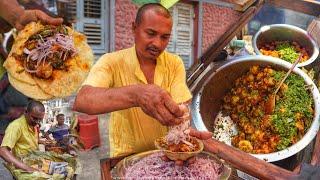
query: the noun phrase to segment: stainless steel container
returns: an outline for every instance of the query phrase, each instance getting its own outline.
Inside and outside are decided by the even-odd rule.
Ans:
[[[208,67],[199,77],[200,81],[191,86],[194,95],[192,103],[192,109],[193,125],[196,129],[213,131],[214,120],[221,107],[223,97],[233,86],[235,80],[248,71],[250,67],[254,65],[264,66],[271,65],[274,69],[287,71],[291,66],[291,64],[285,61],[280,61],[279,59],[267,56],[248,56],[236,60],[228,61],[216,68],[208,66]],[[311,142],[316,135],[319,128],[320,98],[319,92],[316,86],[310,78],[303,71],[298,68],[296,68],[292,71],[304,78],[306,84],[311,86],[311,92],[314,100],[315,112],[312,124],[308,131],[300,141],[288,148],[277,152],[266,154],[251,154],[255,157],[271,162],[282,160],[299,152]]]
[[[274,41],[288,41],[293,42],[293,41],[297,42],[301,46],[305,47],[310,57],[307,61],[298,64],[297,66],[300,67],[305,66],[310,64],[315,60],[316,60],[319,54],[319,48],[317,44],[309,34],[304,30],[298,27],[286,24],[272,24],[274,25],[269,25],[261,27],[259,31],[254,35],[253,42],[253,46],[255,51],[257,55],[262,55],[262,54],[259,49],[260,46],[266,43],[268,43]]]

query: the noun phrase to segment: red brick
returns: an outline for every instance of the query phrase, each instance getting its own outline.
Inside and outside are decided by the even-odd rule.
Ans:
[[[231,26],[237,22],[239,18],[241,13],[235,11],[230,8],[220,6],[207,3],[203,3],[203,19],[202,40],[202,52],[205,52],[209,46],[215,43]]]
[[[137,6],[132,3],[131,0],[117,0],[116,2],[115,17],[116,21],[115,22],[115,49],[118,50],[130,47],[134,44],[134,38],[132,32],[132,22],[134,22],[136,13],[138,8],[137,7]]]

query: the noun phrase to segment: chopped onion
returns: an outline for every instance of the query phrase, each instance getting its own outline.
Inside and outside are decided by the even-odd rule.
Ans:
[[[33,70],[29,69],[26,63],[27,63],[26,59],[24,62],[25,71],[29,72],[30,73],[36,73],[37,72],[37,68],[36,70]]]
[[[189,131],[190,125],[190,112],[185,112],[182,118],[183,120],[183,122],[177,125],[169,127],[169,131],[166,137],[166,140],[168,144],[178,144],[181,142],[187,142],[187,140],[191,137],[189,136],[190,130]],[[185,108],[187,108],[186,106]]]
[[[41,40],[38,40],[36,47],[30,51],[30,50],[26,48],[25,47],[23,51],[27,56],[27,61],[28,63],[30,59],[34,61],[38,61],[35,68],[37,69],[42,62],[43,64],[47,61],[48,57],[52,57],[54,53],[58,53],[60,58],[64,61],[66,61],[69,53],[70,54],[72,58],[77,52],[74,46],[73,40],[72,37],[60,33],[56,33],[56,34],[50,37],[42,38],[44,37],[40,36]],[[25,67],[27,72],[36,72],[36,70],[32,70],[28,69],[28,67],[26,67],[26,63],[25,62]]]
[[[188,141],[186,140],[190,137],[188,133],[190,131],[185,131],[190,128],[190,122],[191,121],[187,120],[178,125],[172,126],[169,127],[168,135],[167,133],[166,139],[169,145],[170,144],[178,144],[183,141]]]
[[[23,52],[26,54],[30,54],[31,52],[26,48],[24,48]]]
[[[207,157],[201,157],[199,156],[195,157],[194,163],[182,166],[176,166],[174,161],[164,161],[160,158],[165,154],[161,153],[155,153],[145,157],[125,169],[125,179],[135,180],[146,179],[195,179],[214,180],[219,179],[223,165],[217,163],[211,159]]]

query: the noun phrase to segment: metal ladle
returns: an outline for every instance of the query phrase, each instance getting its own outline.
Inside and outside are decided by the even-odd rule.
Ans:
[[[276,95],[282,85],[286,79],[290,74],[295,67],[300,61],[302,57],[302,54],[300,54],[298,58],[292,65],[288,72],[287,72],[285,76],[280,82],[276,90],[270,95],[269,96],[269,97],[265,105],[265,110],[266,114],[270,114],[269,115],[273,113],[274,111],[275,106],[276,102]]]

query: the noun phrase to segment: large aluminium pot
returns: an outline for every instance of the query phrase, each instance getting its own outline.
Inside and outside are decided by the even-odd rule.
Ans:
[[[232,87],[235,80],[248,71],[251,66],[255,65],[264,66],[271,65],[274,69],[287,71],[291,67],[290,63],[272,57],[264,56],[249,56],[230,61],[213,70],[206,71],[206,74],[201,76],[206,80],[201,84],[197,84],[200,86],[194,94],[192,105],[193,126],[199,130],[206,130],[213,131],[214,120],[220,109],[222,102],[222,100],[225,95]],[[292,71],[304,78],[306,84],[311,86],[311,92],[314,102],[314,108],[315,108],[313,121],[309,129],[302,139],[293,145],[283,150],[277,152],[266,154],[251,154],[255,157],[271,162],[282,160],[297,153],[307,146],[315,137],[319,128],[319,119],[320,97],[318,89],[311,79],[301,70],[296,68]]]
[[[253,42],[253,46],[255,51],[257,55],[262,55],[262,54],[259,49],[263,44],[275,41],[283,41],[296,42],[300,45],[304,47],[307,51],[310,57],[309,59],[304,62],[298,64],[297,67],[300,67],[305,66],[310,64],[317,59],[317,58],[319,54],[319,48],[317,44],[309,34],[304,30],[298,27],[292,25],[284,24],[271,24],[273,25],[268,25],[261,27],[259,31],[254,35]]]

